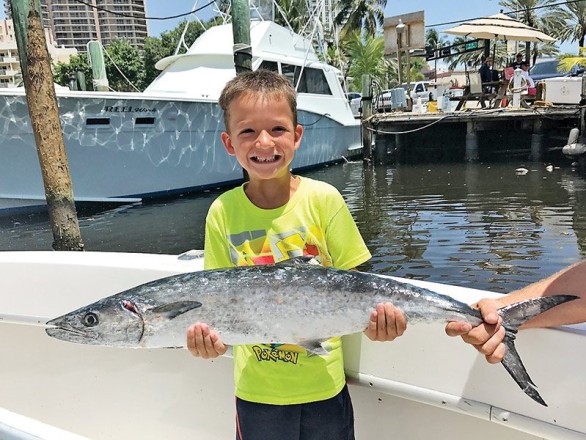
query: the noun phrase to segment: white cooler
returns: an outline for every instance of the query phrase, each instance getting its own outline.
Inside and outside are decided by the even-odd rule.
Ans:
[[[545,84],[545,100],[557,104],[579,104],[581,91],[582,79],[581,77],[560,77],[556,78],[550,78],[543,80]]]

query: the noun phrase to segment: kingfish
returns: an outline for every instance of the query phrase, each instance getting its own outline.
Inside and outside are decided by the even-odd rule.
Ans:
[[[217,331],[225,344],[281,343],[303,346],[310,354],[327,355],[322,343],[331,337],[361,332],[367,327],[371,313],[378,303],[390,302],[404,313],[409,325],[421,322],[465,321],[475,326],[483,322],[479,311],[448,296],[377,274],[321,267],[305,256],[272,265],[248,266],[180,274],[156,280],[105,298],[47,322],[47,335],[69,342],[107,346],[143,348],[186,347],[186,328],[194,322],[204,322]],[[518,327],[527,320],[553,307],[578,298],[571,295],[557,295],[526,300],[498,309],[506,334],[504,341],[507,349],[502,364],[523,391],[538,403],[547,406],[531,380],[516,350],[514,342]]]

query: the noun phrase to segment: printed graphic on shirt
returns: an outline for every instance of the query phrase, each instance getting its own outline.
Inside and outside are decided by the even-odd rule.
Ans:
[[[256,357],[257,361],[261,362],[265,361],[270,362],[281,362],[297,364],[300,352],[304,352],[304,349],[298,346],[287,344],[271,344],[269,345],[253,345],[252,349]]]
[[[276,233],[268,233],[264,230],[247,231],[236,234],[229,235],[230,255],[233,264],[237,266],[272,264],[295,257],[306,255],[319,256],[322,263],[326,266],[331,266],[331,260],[327,254],[321,251],[324,238],[320,228],[314,226],[310,227],[300,226],[288,232]]]

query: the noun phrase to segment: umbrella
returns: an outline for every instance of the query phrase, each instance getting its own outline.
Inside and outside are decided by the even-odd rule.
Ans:
[[[487,39],[495,39],[519,41],[530,42],[552,42],[557,40],[536,29],[501,13],[487,17],[476,19],[461,24],[453,28],[443,31],[444,33],[456,35],[461,35],[474,38]]]

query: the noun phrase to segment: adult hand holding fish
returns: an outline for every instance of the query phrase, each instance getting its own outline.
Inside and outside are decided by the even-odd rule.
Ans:
[[[485,356],[489,363],[497,363],[502,361],[506,354],[507,350],[505,343],[506,331],[501,325],[501,320],[498,313],[499,309],[513,303],[534,298],[539,298],[562,294],[574,294],[578,300],[569,305],[554,308],[542,314],[537,315],[523,323],[521,328],[552,327],[586,322],[586,259],[580,262],[565,268],[549,277],[501,297],[497,299],[487,298],[481,300],[473,306],[480,311],[484,322],[474,327],[470,323],[460,322],[449,322],[446,326],[446,333],[450,336],[461,336],[464,341],[472,345]]]

